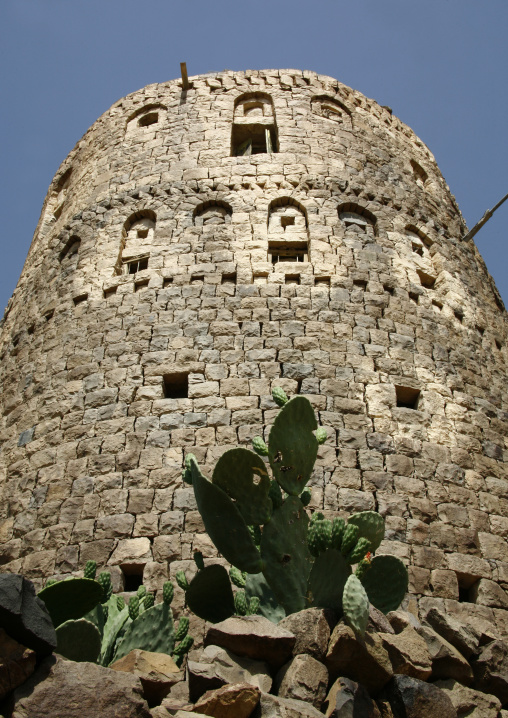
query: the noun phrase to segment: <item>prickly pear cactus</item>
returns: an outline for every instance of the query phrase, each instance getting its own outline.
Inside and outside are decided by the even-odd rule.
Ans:
[[[95,607],[98,603],[102,601],[103,593],[101,585],[94,580],[85,578],[72,578],[63,581],[59,581],[44,588],[38,593],[38,597],[43,600],[50,615],[55,628],[68,620],[81,618]]]
[[[189,584],[185,574],[183,571],[177,571],[175,575],[175,579],[178,585],[182,590],[187,591],[189,587]]]
[[[347,556],[350,551],[354,548],[358,539],[359,533],[359,528],[355,525],[351,525],[348,523],[345,528],[342,540],[341,551],[344,556]]]
[[[169,606],[172,602],[174,595],[174,587],[171,581],[166,581],[163,586],[163,602]]]
[[[152,652],[157,652],[172,655],[174,647],[174,631],[172,611],[164,602],[149,608],[132,621],[128,627],[123,637],[119,642],[116,649],[114,660],[124,657],[132,650],[137,648]]]
[[[181,617],[177,628],[175,632],[175,641],[181,641],[187,635],[189,627],[189,621],[188,617]]]
[[[101,635],[96,625],[87,619],[82,618],[77,620],[70,620],[60,624],[56,630],[57,642],[56,652],[61,655],[70,660],[80,662],[96,662],[99,656],[101,648]]]
[[[235,567],[231,567],[229,571],[229,575],[231,580],[233,584],[240,588],[244,588],[246,583],[246,576],[240,571]]]
[[[351,568],[340,552],[335,549],[329,549],[317,556],[313,564],[309,579],[308,589],[309,605],[333,609],[339,612],[342,610],[342,596],[345,584],[351,573]]]
[[[371,560],[370,565],[363,575],[361,580],[370,601],[373,605],[385,614],[399,607],[408,589],[408,572],[401,560],[391,555],[378,555]]]
[[[227,571],[224,567],[218,564],[212,564],[197,573],[190,583],[185,594],[187,604],[191,611],[201,618],[212,623],[221,622],[235,613],[235,607],[233,595]]]
[[[234,597],[235,611],[237,615],[243,616],[247,615],[249,606],[247,600],[246,596],[245,591],[240,590],[235,593]]]
[[[106,603],[112,595],[113,590],[110,573],[106,572],[101,572],[98,577],[97,581],[101,586],[103,591],[103,595],[101,601],[102,603]]]
[[[268,456],[268,446],[261,437],[257,436],[252,439],[252,443],[254,451],[260,456]]]
[[[139,596],[135,595],[130,598],[128,606],[128,612],[130,617],[133,621],[138,618],[139,614],[140,603]]]
[[[325,427],[318,427],[315,434],[317,442],[320,445],[324,444],[327,438],[327,431]]]
[[[213,472],[212,483],[219,487],[235,502],[235,506],[239,510],[247,525],[257,525],[266,523],[269,519],[272,512],[272,503],[269,497],[270,481],[266,465],[260,457],[252,451],[242,448],[236,448],[225,452],[219,459]]]
[[[254,599],[259,599],[259,606],[255,613],[261,615],[276,624],[285,617],[286,613],[275,597],[263,573],[257,574],[248,574],[246,578],[245,587],[245,592],[249,602],[249,607]]]
[[[125,627],[131,623],[128,608],[124,601],[122,605],[114,595],[109,600],[107,605],[108,611],[107,619],[103,628],[101,649],[98,663],[104,666],[108,666],[112,660],[116,643]]]
[[[348,518],[348,525],[354,525],[358,526],[360,537],[364,537],[370,542],[370,550],[373,552],[377,550],[384,537],[385,529],[385,522],[382,516],[376,512],[372,511],[365,511],[354,514]]]
[[[363,636],[366,630],[369,618],[369,600],[366,592],[361,582],[355,575],[350,575],[344,588],[342,603],[344,615],[345,619],[353,629],[356,632]]]
[[[93,579],[96,577],[97,563],[92,560],[88,560],[85,566],[84,573],[84,578]]]
[[[278,406],[282,407],[288,402],[288,398],[286,394],[283,389],[279,387],[275,387],[272,391],[272,395],[273,399]]]
[[[360,537],[354,547],[345,558],[351,564],[356,564],[363,559],[370,550],[371,545],[368,539],[364,537]]]

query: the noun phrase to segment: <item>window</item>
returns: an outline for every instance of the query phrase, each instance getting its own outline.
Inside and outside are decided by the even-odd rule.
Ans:
[[[163,389],[165,398],[174,398],[172,399],[188,398],[188,373],[184,372],[168,374],[163,376]]]
[[[370,212],[359,205],[352,203],[348,203],[338,207],[339,218],[343,224],[346,232],[354,232],[358,234],[365,234],[370,237],[374,237],[376,233],[376,217]]]
[[[88,299],[88,295],[87,293],[85,294],[79,295],[73,298],[74,305],[76,306],[81,303],[86,301]]]
[[[416,410],[418,406],[420,394],[420,390],[414,388],[401,386],[395,386],[396,394],[396,403],[397,407],[406,408]]]
[[[134,214],[125,222],[122,234],[120,253],[116,269],[116,274],[134,274],[148,268],[150,250],[153,243],[154,237],[156,218],[155,213],[150,210],[142,210]]]
[[[195,226],[203,226],[229,224],[231,223],[232,207],[225,202],[219,200],[202,203],[196,207],[193,214],[194,222]]]
[[[278,141],[274,110],[271,97],[265,93],[252,93],[238,97],[235,103],[233,125],[232,129],[231,152],[232,156],[249,156],[255,154],[273,153],[278,151]]]
[[[158,112],[149,112],[141,116],[138,120],[138,127],[147,127],[154,124],[158,123]]]
[[[62,212],[64,203],[66,198],[72,172],[72,168],[69,168],[61,177],[58,181],[51,200],[52,209],[54,218],[58,219]]]
[[[135,282],[134,289],[135,292],[141,291],[143,289],[148,287],[149,283],[149,279],[148,278],[140,281]]]
[[[351,112],[345,105],[335,98],[334,98],[325,95],[321,96],[312,97],[311,104],[311,109],[313,113],[322,117],[335,123],[343,124],[350,127],[351,125]]]
[[[80,246],[81,242],[80,238],[74,235],[68,239],[60,253],[59,258],[60,263],[69,261],[71,258],[79,253]]]
[[[124,273],[129,274],[135,274],[139,272],[148,268],[148,257],[143,257],[132,260],[126,260],[124,263],[125,270]]]
[[[295,274],[293,275],[285,275],[285,284],[288,285],[300,285],[300,276],[299,274]]]
[[[229,274],[223,274],[221,279],[221,283],[224,284],[236,284],[237,278],[237,277],[236,273],[231,273]]]
[[[315,286],[324,287],[329,287],[330,285],[330,277],[316,277],[315,280]]]
[[[124,584],[124,592],[135,592],[143,583],[143,579],[144,565],[134,564],[126,564],[119,567],[121,568]]]
[[[272,264],[276,264],[280,262],[308,262],[308,247],[306,242],[269,242],[268,255],[268,259]]]
[[[130,115],[127,121],[126,132],[126,137],[133,134],[135,135],[144,132],[149,128],[154,129],[159,122],[165,109],[164,105],[158,104],[150,104],[140,108]]]
[[[271,202],[268,214],[268,235],[283,235],[288,238],[295,238],[299,237],[307,239],[307,216],[305,208],[295,200],[287,198],[279,198]]]
[[[419,187],[423,188],[427,182],[428,176],[424,169],[415,161],[411,159],[411,164],[414,180],[415,178],[416,183]]]

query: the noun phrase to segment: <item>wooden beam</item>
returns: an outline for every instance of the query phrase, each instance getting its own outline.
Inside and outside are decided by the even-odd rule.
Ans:
[[[188,90],[190,86],[188,79],[187,69],[186,64],[185,62],[181,62],[180,64],[182,80],[182,87],[184,91]]]

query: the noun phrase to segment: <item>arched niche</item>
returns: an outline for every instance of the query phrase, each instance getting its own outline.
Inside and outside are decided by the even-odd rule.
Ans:
[[[337,99],[326,95],[322,95],[318,96],[314,96],[311,100],[311,107],[312,113],[338,124],[341,124],[351,128],[352,120],[351,111]]]
[[[291,198],[284,197],[272,201],[269,206],[267,219],[268,227],[268,260],[273,264],[281,262],[308,262],[309,255],[308,220],[305,208],[297,201]]]
[[[122,234],[121,249],[116,269],[117,274],[134,274],[148,267],[149,256],[153,241],[156,223],[156,214],[151,210],[142,210],[135,213],[128,218],[124,224]]]
[[[142,132],[146,130],[154,130],[161,121],[162,119],[162,115],[166,108],[161,104],[149,104],[140,108],[130,115],[127,121],[126,134]]]
[[[375,215],[360,205],[353,203],[346,203],[338,207],[338,216],[345,229],[346,233],[350,232],[373,237],[376,235],[376,225],[377,221]]]
[[[415,160],[411,160],[410,162],[413,174],[414,179],[417,185],[423,189],[427,185],[428,181],[428,174]]]
[[[72,235],[65,243],[59,254],[59,262],[63,265],[67,265],[71,263],[77,264],[79,251],[80,250],[81,240],[77,235]]]
[[[278,139],[274,108],[272,98],[266,93],[257,92],[242,95],[235,100],[231,145],[231,155],[236,156],[248,156],[254,154],[273,153],[278,151]]]
[[[57,181],[53,190],[50,202],[51,202],[51,212],[56,220],[61,215],[68,191],[72,172],[72,168],[68,168]]]
[[[218,200],[211,200],[198,205],[193,212],[193,218],[195,226],[203,226],[201,227],[231,224],[232,207],[224,201]]]

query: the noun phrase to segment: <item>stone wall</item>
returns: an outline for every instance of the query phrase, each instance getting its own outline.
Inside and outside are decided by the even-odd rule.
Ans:
[[[425,611],[433,601],[462,617],[486,619],[508,633],[508,482],[506,478],[506,310],[474,244],[461,242],[465,224],[430,151],[391,111],[329,77],[292,70],[241,73],[226,72],[191,78],[192,87],[184,92],[179,81],[151,85],[119,101],[94,124],[63,163],[50,188],[22,275],[3,319],[1,345],[1,570],[25,574],[39,585],[48,577],[80,573],[89,558],[112,569],[117,591],[142,579],[149,589],[160,589],[169,574],[189,565],[194,549],[215,556],[181,472],[185,452],[192,451],[208,471],[224,450],[267,432],[277,410],[269,395],[274,385],[308,396],[329,433],[312,480],[313,506],[331,514],[375,508],[387,518],[387,538],[381,546],[410,564],[410,590]]]

